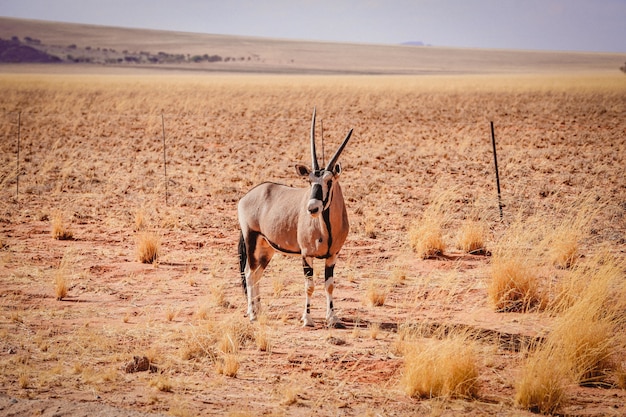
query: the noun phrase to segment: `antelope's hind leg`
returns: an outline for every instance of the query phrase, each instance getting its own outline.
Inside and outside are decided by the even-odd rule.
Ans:
[[[270,261],[274,253],[274,249],[270,246],[260,234],[252,234],[249,237],[248,258],[245,273],[248,307],[248,316],[251,321],[255,321],[260,311],[260,299],[259,282],[263,273]]]
[[[326,318],[327,326],[330,327],[340,328],[344,327],[337,316],[334,310],[333,296],[334,286],[334,269],[336,260],[336,256],[332,256],[326,260],[325,265],[325,287],[327,306]]]
[[[304,312],[302,318],[303,323],[303,327],[314,327],[315,325],[310,315],[310,308],[311,298],[314,292],[313,269],[311,265],[312,263],[312,258],[303,257],[303,268],[305,279],[305,295],[306,299]]]

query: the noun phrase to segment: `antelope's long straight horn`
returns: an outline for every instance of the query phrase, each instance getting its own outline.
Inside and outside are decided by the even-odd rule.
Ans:
[[[326,168],[326,170],[331,171],[334,167],[341,153],[345,147],[349,140],[353,131],[351,128],[343,142],[337,150],[329,162]]]
[[[315,138],[315,128],[316,112],[316,108],[314,107],[312,119],[311,132],[311,147],[312,161],[312,165],[313,171],[318,171],[319,169],[319,165],[317,159],[316,153]]]

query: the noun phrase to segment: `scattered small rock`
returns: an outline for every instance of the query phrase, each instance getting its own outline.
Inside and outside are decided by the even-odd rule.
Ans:
[[[330,344],[338,346],[347,344],[346,343],[346,341],[340,338],[334,337],[335,336],[330,336],[327,340]]]
[[[125,370],[126,373],[131,373],[149,371],[153,373],[158,371],[158,367],[150,363],[149,359],[145,356],[142,357],[134,356],[133,360],[126,365]]]

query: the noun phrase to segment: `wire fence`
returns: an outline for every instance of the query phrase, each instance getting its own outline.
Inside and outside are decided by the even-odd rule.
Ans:
[[[0,172],[0,184],[5,195],[13,195],[17,202],[24,193],[37,194],[54,188],[45,177],[50,175],[57,179],[63,176],[63,168],[53,162],[55,156],[70,148],[77,152],[76,160],[71,163],[78,175],[86,178],[75,180],[79,189],[81,183],[102,181],[106,173],[97,172],[94,161],[106,161],[115,181],[139,166],[152,178],[153,192],[162,193],[165,204],[171,204],[170,197],[192,181],[188,179],[203,172],[201,165],[206,164],[208,170],[228,169],[215,163],[212,157],[218,154],[236,165],[245,165],[245,159],[263,156],[249,153],[250,144],[273,148],[278,152],[269,158],[306,158],[305,138],[308,134],[309,122],[306,118],[274,117],[243,117],[236,123],[207,113],[187,114],[168,113],[154,114],[132,114],[88,112],[52,113],[6,111],[0,113],[1,150],[4,168]],[[356,123],[360,144],[356,148],[367,169],[376,169],[376,162],[385,156],[368,154],[373,141],[384,140],[404,146],[415,142],[415,147],[396,150],[394,158],[400,162],[422,157],[432,159],[426,163],[439,164],[441,156],[452,157],[448,173],[464,175],[468,172],[479,172],[483,176],[489,176],[494,199],[498,198],[497,206],[502,210],[502,201],[496,194],[499,180],[494,165],[497,161],[493,152],[498,146],[503,186],[507,190],[506,203],[515,197],[511,192],[515,187],[524,188],[523,184],[511,184],[511,174],[524,178],[523,156],[535,158],[535,167],[547,175],[566,168],[585,172],[585,166],[573,167],[553,161],[569,151],[581,152],[578,164],[593,163],[602,164],[613,145],[625,147],[619,120],[607,124],[554,121],[548,115],[542,120],[526,123],[516,120],[438,121],[433,117],[417,116],[400,124],[387,120],[366,121],[352,120],[341,116],[318,119],[318,130],[330,142],[339,140]],[[279,149],[293,140],[303,140],[302,152],[297,155],[281,156]],[[607,168],[611,175],[599,185],[612,181],[624,181]],[[602,160],[586,161],[584,157],[600,152]],[[404,178],[391,178],[389,182],[401,187]],[[511,152],[512,148],[527,149],[527,153]],[[623,163],[623,155],[615,158],[615,163]],[[276,162],[271,159],[265,162],[268,166]],[[254,180],[263,178],[253,173]],[[479,161],[474,160],[476,154],[480,154]],[[522,196],[524,191],[513,192]]]

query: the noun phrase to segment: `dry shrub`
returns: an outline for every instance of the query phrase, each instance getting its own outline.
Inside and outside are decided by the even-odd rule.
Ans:
[[[73,240],[73,233],[66,223],[63,213],[60,211],[55,211],[52,216],[51,223],[51,234],[54,239],[59,240]]]
[[[216,365],[216,369],[218,373],[230,377],[234,378],[237,374],[240,366],[240,362],[238,357],[236,354],[228,353],[230,354],[225,354],[217,361]]]
[[[172,383],[168,377],[162,374],[160,374],[154,378],[150,380],[149,384],[150,386],[155,388],[160,391],[165,392],[172,392],[173,388],[173,384]]]
[[[266,352],[271,352],[272,347],[271,340],[270,335],[269,337],[267,326],[260,323],[255,332],[254,336],[256,345],[259,351]]]
[[[153,263],[157,261],[159,255],[160,247],[160,239],[156,233],[150,232],[142,232],[138,234],[137,244],[137,248],[138,258],[140,262],[145,263]]]
[[[556,222],[549,228],[542,245],[546,247],[548,259],[551,264],[560,268],[570,268],[580,256],[580,243],[585,237],[589,235],[592,223],[597,216],[599,212],[605,208],[606,204],[598,201],[594,195],[589,194],[581,197],[576,201],[563,209],[555,216]]]
[[[509,253],[508,257],[503,255],[494,256],[491,267],[491,278],[488,285],[488,296],[498,312],[525,312],[535,308],[539,308],[545,306],[546,302],[545,297],[542,293],[539,286],[539,280],[534,271],[517,255]]]
[[[497,312],[526,312],[531,310],[544,308],[547,303],[547,292],[542,286],[540,274],[545,268],[540,259],[543,248],[540,244],[545,226],[545,220],[531,216],[526,219],[518,218],[510,225],[494,245],[494,254],[491,265],[488,286],[488,295]]]
[[[191,326],[184,338],[184,343],[181,349],[181,357],[185,360],[199,360],[203,358],[207,358],[211,361],[215,360],[217,356],[215,345],[217,341],[216,332],[211,323],[208,323],[201,326]]]
[[[441,340],[431,339],[423,339],[404,344],[402,348],[405,360],[403,373],[401,379],[401,384],[408,396],[421,398],[446,397],[469,398],[477,397],[478,389],[478,369],[475,343],[469,335],[464,333],[451,333]]]
[[[455,190],[448,190],[439,193],[423,213],[420,220],[414,223],[409,230],[409,244],[418,257],[425,259],[431,258],[440,255],[445,251],[446,247],[443,235],[443,229],[449,222],[450,214],[449,209],[454,196]]]
[[[463,223],[459,232],[457,244],[459,249],[466,253],[475,254],[482,254],[486,253],[485,243],[487,235],[487,228],[481,223],[474,220],[468,220]]]
[[[605,255],[595,256],[587,265],[578,265],[569,274],[569,283],[564,286],[551,310],[560,314],[546,340],[529,356],[522,377],[517,385],[516,402],[519,406],[545,414],[557,412],[565,400],[564,387],[571,382],[585,385],[598,384],[606,384],[605,380],[613,371],[618,381],[620,363],[616,359],[620,352],[620,339],[626,320],[623,313],[626,308],[626,286],[624,282],[624,262],[618,262]]]
[[[615,301],[619,304],[618,295],[625,290],[620,283],[623,276],[623,266],[604,251],[590,258],[587,262],[578,264],[565,273],[553,288],[554,294],[550,304],[550,310],[554,313],[562,313],[583,300],[587,303],[595,304],[597,309],[603,310],[617,308],[605,304]]]
[[[232,315],[219,324],[217,330],[221,336],[218,341],[217,346],[220,351],[226,354],[239,352],[237,351],[248,342],[253,341],[255,335],[253,325],[244,317],[237,315]]]
[[[435,221],[423,221],[412,226],[409,231],[409,239],[410,245],[418,257],[425,259],[433,258],[442,254],[446,247],[444,242],[440,225]]]
[[[65,255],[61,261],[59,267],[54,272],[54,288],[55,296],[57,300],[61,300],[66,297],[69,291],[69,283],[68,276],[70,273],[70,268],[69,264],[68,255]]]
[[[367,289],[366,296],[367,302],[372,306],[376,307],[383,306],[385,303],[387,295],[387,291],[382,285],[374,283],[375,282],[370,282]]]
[[[144,209],[139,209],[135,214],[135,231],[139,231],[144,230],[147,226],[147,221],[145,211]]]
[[[541,348],[529,356],[523,368],[521,377],[516,385],[515,403],[519,407],[524,408],[536,413],[548,414],[552,414],[560,410],[567,398],[565,389],[567,382],[566,378],[567,370],[552,349]]]
[[[558,302],[555,306],[556,311],[564,311],[557,320],[550,336],[550,342],[556,346],[571,372],[574,381],[583,384],[592,384],[600,382],[611,370],[615,370],[618,366],[614,359],[620,341],[619,336],[623,330],[626,319],[623,314],[626,309],[626,289],[623,262],[619,262],[604,254],[600,254],[590,260],[588,265],[580,265],[569,276],[578,285],[564,286],[577,292],[573,294],[562,291],[557,298]],[[582,289],[580,281],[586,280],[587,284]]]

